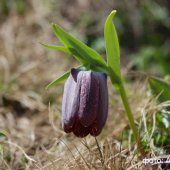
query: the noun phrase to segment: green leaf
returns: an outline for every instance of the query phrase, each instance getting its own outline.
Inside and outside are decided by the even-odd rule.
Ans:
[[[79,40],[75,38],[62,29],[61,27],[55,24],[52,25],[52,26],[55,34],[64,45],[65,46],[71,51],[72,55],[75,55],[75,52],[78,58],[82,60],[80,61],[85,61],[85,62],[94,66],[98,65],[99,66],[105,67],[107,70],[107,66],[105,61],[104,60],[96,51],[89,47]]]
[[[52,49],[63,52],[66,54],[75,56],[73,57],[77,59],[75,60],[78,60],[82,65],[86,65],[87,63],[87,61],[83,60],[79,57],[78,58],[79,54],[76,53],[73,49],[62,46],[50,45],[43,43],[39,43],[42,45],[47,48]]]
[[[160,95],[158,99],[160,102],[164,102],[165,101],[170,100],[170,84],[166,82],[165,81],[155,77],[149,77],[149,83],[152,93],[157,96]]]
[[[66,72],[58,78],[54,80],[46,86],[46,89],[48,89],[56,85],[57,85],[65,80],[69,77],[70,73],[70,71],[68,71]],[[83,68],[83,66],[81,65],[75,68],[79,69],[77,68]]]
[[[54,80],[49,84],[46,86],[46,89],[48,89],[56,85],[57,85],[65,80],[69,77],[70,71],[67,72],[63,74],[63,75],[58,78]]]
[[[71,55],[71,54],[68,48],[67,48],[63,46],[59,46],[46,44],[44,43],[39,43],[42,45],[47,48],[52,49],[63,52],[67,54]]]
[[[104,34],[106,46],[107,58],[107,62],[110,72],[113,72],[111,73],[115,78],[115,83],[119,84],[120,78],[120,51],[118,38],[117,33],[115,27],[113,23],[113,17],[115,16],[116,12],[114,9],[107,18],[106,22],[105,23],[104,30]]]

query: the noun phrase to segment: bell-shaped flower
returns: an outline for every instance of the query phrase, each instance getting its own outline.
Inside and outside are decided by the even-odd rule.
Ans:
[[[88,135],[89,133],[93,136],[96,136],[100,134],[105,123],[107,118],[108,112],[108,95],[107,82],[107,78],[106,74],[99,72],[90,71],[86,71],[72,68],[70,75],[66,82],[65,82],[63,99],[62,106],[62,126],[65,132],[68,133],[72,132],[78,137],[84,137]]]

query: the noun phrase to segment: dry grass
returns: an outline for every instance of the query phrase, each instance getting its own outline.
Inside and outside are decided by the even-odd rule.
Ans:
[[[31,9],[23,16],[19,16],[13,13],[2,22],[0,28],[0,43],[1,41],[0,51],[0,129],[6,136],[0,136],[0,170],[18,170],[27,169],[35,170],[39,169],[43,170],[80,169],[117,169],[151,169],[157,167],[148,167],[144,166],[136,153],[136,145],[131,145],[130,141],[127,146],[123,148],[122,133],[123,129],[127,127],[128,123],[124,115],[124,110],[118,94],[109,84],[110,89],[109,94],[110,100],[109,107],[109,118],[105,127],[101,135],[96,138],[89,136],[83,139],[76,138],[71,134],[65,134],[62,130],[60,126],[61,99],[63,86],[59,86],[48,91],[43,90],[46,84],[66,70],[77,65],[71,58],[66,58],[63,54],[44,49],[38,42],[42,40],[48,42],[55,42],[56,40],[51,31],[48,18],[54,19],[53,22],[57,22],[67,27],[72,27],[71,22],[61,17],[59,11],[52,15],[49,9],[44,6],[41,1],[30,1]],[[154,116],[155,111],[161,106],[157,106],[146,93],[147,86],[143,78],[127,86],[130,103],[135,117],[142,124],[146,122],[142,118],[141,114],[148,114]],[[80,4],[80,12],[84,11],[87,7]],[[155,152],[154,147],[151,154],[153,156]],[[49,100],[52,103],[49,105]]]

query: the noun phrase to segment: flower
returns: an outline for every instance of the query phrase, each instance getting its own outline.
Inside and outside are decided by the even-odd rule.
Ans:
[[[93,136],[96,136],[100,134],[105,123],[107,118],[108,112],[108,95],[107,82],[107,78],[106,74],[100,72],[88,71],[73,68],[71,71],[70,75],[66,82],[65,82],[63,99],[62,106],[62,126],[65,132],[68,133],[72,132],[78,137],[84,137],[88,135],[89,133]]]

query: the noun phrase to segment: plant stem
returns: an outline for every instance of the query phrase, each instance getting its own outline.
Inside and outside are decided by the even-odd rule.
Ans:
[[[133,132],[136,142],[137,142],[138,150],[141,154],[143,156],[145,155],[145,151],[144,151],[141,143],[141,139],[137,129],[135,125],[134,117],[133,116],[128,100],[127,95],[123,84],[122,81],[119,87],[119,90],[123,104],[126,111],[127,116],[129,121],[130,126]]]
[[[134,118],[129,104],[127,96],[122,80],[120,80],[120,85],[119,83],[118,87],[121,97],[124,107],[125,108],[129,123],[131,128],[136,141],[138,150],[141,154],[143,157],[145,154],[145,152],[142,147],[140,136],[136,127],[135,124]],[[112,83],[113,85],[114,83],[114,76],[111,74],[110,76]]]
[[[133,132],[134,136],[137,142],[138,138],[139,140],[138,135],[139,137],[138,132],[138,131],[135,125],[134,118],[129,104],[125,89],[123,85],[123,83],[121,83],[120,87],[119,85],[119,90],[123,104],[126,111],[130,126]]]

